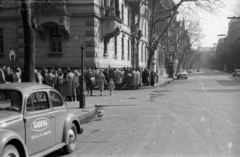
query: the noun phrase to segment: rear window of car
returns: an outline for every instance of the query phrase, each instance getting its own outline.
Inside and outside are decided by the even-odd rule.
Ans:
[[[235,69],[236,72],[240,72],[240,69]]]
[[[21,111],[22,107],[22,96],[21,92],[14,90],[0,90],[0,110],[12,111],[19,112]]]
[[[177,72],[186,72],[186,70],[184,69],[182,69]]]

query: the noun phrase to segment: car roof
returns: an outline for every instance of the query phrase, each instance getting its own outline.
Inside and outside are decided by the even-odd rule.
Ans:
[[[23,93],[24,94],[28,93],[29,91],[43,89],[54,89],[50,86],[38,83],[8,83],[6,84],[0,84],[0,90],[4,89],[13,90],[17,90]]]

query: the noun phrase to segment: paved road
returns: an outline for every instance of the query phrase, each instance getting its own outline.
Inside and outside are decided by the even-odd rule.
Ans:
[[[168,157],[172,156],[195,157],[240,157],[240,77],[233,78],[230,74],[207,70],[200,73],[195,72],[189,75],[188,80],[176,80],[166,87],[157,87],[149,89],[139,90],[129,90],[115,91],[114,96],[97,96],[86,99],[91,103],[102,105],[106,105],[104,108],[105,114],[102,118],[98,118],[84,125],[84,134],[78,137],[78,145],[77,149],[73,154],[67,155],[62,155],[60,151],[49,155],[49,157],[61,156],[70,157],[76,157],[80,156],[87,157],[103,157],[114,156],[153,157]]]

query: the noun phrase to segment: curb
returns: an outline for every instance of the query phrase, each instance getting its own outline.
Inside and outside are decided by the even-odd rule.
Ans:
[[[163,83],[157,84],[156,87],[163,87],[167,85],[168,84],[169,84],[175,80],[173,79],[170,80]]]
[[[98,114],[96,109],[94,109],[90,111],[86,110],[84,111],[89,113],[87,113],[76,117],[79,119],[81,125],[82,124],[86,124],[86,123],[94,118],[96,118],[94,117]]]
[[[166,82],[158,83],[153,86],[142,86],[145,88],[149,88],[162,87],[167,86],[165,85],[169,84],[175,80],[173,79],[167,81]]]

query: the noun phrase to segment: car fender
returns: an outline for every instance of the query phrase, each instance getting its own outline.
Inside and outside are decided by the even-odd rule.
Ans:
[[[78,119],[74,114],[70,113],[68,113],[66,118],[65,121],[64,127],[63,138],[63,142],[67,144],[69,140],[67,139],[69,138],[68,134],[68,130],[69,130],[72,123],[74,123],[77,129],[77,133],[80,134],[84,133],[83,132],[83,130],[80,126],[80,123]]]
[[[0,129],[0,155],[2,151],[7,144],[12,141],[15,140],[16,143],[16,140],[18,144],[21,144],[21,150],[22,148],[23,150],[21,151],[24,151],[26,157],[30,156],[28,154],[27,148],[26,148],[24,140],[16,133],[12,131],[8,130]],[[16,149],[20,149],[18,146],[15,146],[18,148]],[[13,142],[12,144],[14,144]]]

